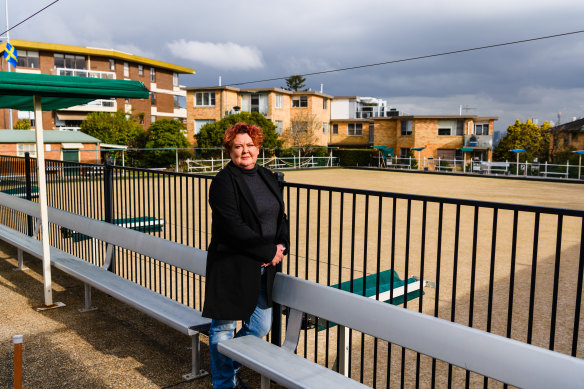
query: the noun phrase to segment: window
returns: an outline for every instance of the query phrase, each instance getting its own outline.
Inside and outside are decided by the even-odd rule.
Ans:
[[[36,149],[35,144],[17,144],[17,156],[22,157],[24,157],[26,152],[30,152],[30,157],[36,157]]]
[[[348,136],[362,136],[363,132],[362,131],[362,123],[348,123],[348,130],[347,132]]]
[[[153,115],[151,117],[151,123],[154,123],[156,121],[156,117],[157,116]]]
[[[578,139],[578,133],[574,132],[571,134],[572,140],[572,142],[576,142]]]
[[[283,121],[279,120],[276,120],[275,122],[276,128],[277,126],[276,131],[279,134],[277,135],[282,135],[283,133]]]
[[[268,94],[250,94],[252,95],[242,96],[242,104],[245,108],[244,111],[251,112],[258,112],[266,116],[268,112]]]
[[[323,133],[324,134],[328,133],[327,132],[327,124],[328,123],[324,122],[322,123]]]
[[[195,95],[195,106],[215,106],[215,92],[196,92]]]
[[[109,59],[109,67],[111,71],[115,70],[115,60],[113,59]]]
[[[475,134],[478,135],[488,135],[489,133],[489,124],[487,123],[476,123],[475,126]]]
[[[332,127],[332,133],[336,135],[337,133],[338,135],[338,124],[333,124]]]
[[[18,66],[22,67],[31,68],[39,68],[39,55],[38,51],[18,50]]]
[[[199,133],[202,126],[209,123],[213,123],[216,121],[213,119],[196,119],[195,122],[195,128],[194,133],[197,134]]]
[[[138,65],[138,75],[142,76],[143,74],[143,65]]]
[[[400,158],[402,159],[411,157],[410,156],[410,148],[400,148]]]
[[[151,92],[150,95],[150,101],[152,105],[156,105],[156,96],[154,92]]]
[[[179,80],[178,73],[173,73],[173,86],[178,87],[179,85]]]
[[[401,135],[403,136],[407,136],[412,135],[413,132],[412,127],[412,120],[402,120],[401,123]]]
[[[18,116],[18,120],[29,120],[31,127],[34,127],[35,125],[35,118],[34,111],[18,111],[17,118]]]
[[[279,109],[283,108],[283,95],[281,94],[276,94],[275,97],[275,108]]]
[[[565,147],[569,146],[570,140],[570,134],[566,132],[566,133],[563,134],[563,144]]]
[[[62,68],[83,70],[86,69],[85,64],[85,57],[83,56],[68,55],[56,53],[54,55],[54,64],[55,68]]]
[[[324,97],[323,99],[323,110],[326,110],[327,108],[327,101]]]
[[[176,95],[174,95],[174,108],[182,108],[181,103],[180,96]]]
[[[451,136],[455,134],[457,130],[458,126],[457,121],[455,120],[438,120],[438,135],[441,136]]]
[[[126,62],[124,62],[123,67],[123,73],[124,77],[129,77],[129,64]]]
[[[308,106],[308,97],[306,96],[297,96],[292,98],[292,107],[297,108],[307,108]]]
[[[456,123],[456,135],[459,136],[463,136],[464,134],[464,119],[458,119]]]
[[[155,82],[156,80],[155,68],[151,68],[150,72],[150,76],[151,82]]]

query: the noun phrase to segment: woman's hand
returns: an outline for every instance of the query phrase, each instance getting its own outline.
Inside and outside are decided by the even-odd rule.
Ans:
[[[270,266],[275,266],[283,260],[285,248],[282,244],[278,244],[276,253],[274,257],[270,262],[262,264],[263,267]]]

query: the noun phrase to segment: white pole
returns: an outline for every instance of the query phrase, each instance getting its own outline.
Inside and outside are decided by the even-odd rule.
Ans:
[[[580,180],[581,178],[581,162],[582,154],[579,154],[579,162],[578,171],[578,175],[577,179]]]
[[[517,152],[516,155],[516,176],[520,175],[519,174],[519,152]]]
[[[175,172],[179,172],[179,164],[178,149],[176,149],[175,152]]]
[[[566,179],[570,178],[569,177],[569,160],[567,161],[566,170]]]
[[[47,194],[45,168],[43,129],[42,116],[41,97],[35,95],[33,98],[35,111],[36,145],[37,156],[38,178],[38,184],[42,238],[43,267],[44,289],[44,296],[45,306],[53,305],[52,294],[50,249],[49,238],[48,217]]]

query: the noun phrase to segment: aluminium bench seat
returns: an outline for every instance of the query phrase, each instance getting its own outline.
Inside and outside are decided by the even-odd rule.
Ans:
[[[517,387],[544,388],[556,387],[569,388],[581,387],[584,380],[584,360],[427,315],[309,281],[279,273],[275,277],[272,297],[274,301],[290,309],[285,341],[281,348],[257,338],[253,340],[251,335],[219,342],[218,348],[220,352],[245,365],[251,367],[262,375],[262,388],[270,388],[270,379],[290,388],[360,387],[356,381],[348,382],[348,378],[306,359],[294,354],[300,336],[303,313],[317,316],[375,337],[482,375]]]
[[[211,319],[205,318],[196,310],[108,271],[109,259],[115,245],[146,256],[157,259],[164,263],[204,276],[207,256],[205,251],[132,230],[49,207],[48,212],[50,222],[95,238],[108,243],[104,267],[99,267],[54,247],[50,248],[52,266],[85,283],[85,310],[91,310],[91,287],[96,288],[165,324],[191,337],[192,343],[192,371],[182,377],[188,380],[209,374],[200,369],[200,348],[199,333],[210,328]],[[42,242],[4,225],[0,225],[0,238],[18,248],[19,267],[22,267],[22,250],[42,260]],[[38,218],[40,212],[38,204],[1,193],[0,200],[1,205]]]
[[[210,319],[202,317],[201,313],[196,310],[135,283],[104,269],[54,247],[50,247],[51,265],[69,275],[129,305],[167,325],[187,335],[191,336],[202,330],[209,329]],[[3,240],[35,257],[42,259],[42,242],[3,225],[0,225],[0,236]]]

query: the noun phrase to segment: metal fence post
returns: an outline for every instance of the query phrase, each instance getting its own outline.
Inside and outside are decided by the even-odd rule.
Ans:
[[[26,195],[26,199],[30,201],[32,200],[32,184],[30,154],[29,152],[25,152],[25,175]],[[33,219],[31,215],[27,215],[27,232],[28,236],[33,236]]]
[[[104,217],[106,222],[111,223],[113,222],[113,169],[112,160],[107,156],[104,161],[104,213],[105,213]],[[110,263],[107,270],[115,273],[115,253],[112,251]]]
[[[281,347],[282,341],[282,309],[280,304],[274,303],[272,311],[272,319],[271,338],[271,343]],[[277,177],[280,189],[283,195],[285,181],[284,180],[284,173],[280,172],[275,172]],[[276,272],[282,272],[282,261],[276,267]]]

